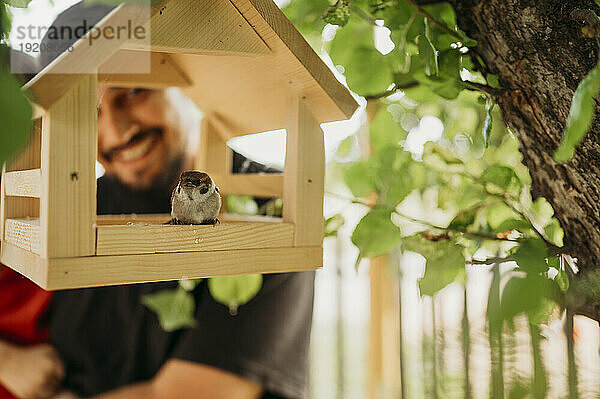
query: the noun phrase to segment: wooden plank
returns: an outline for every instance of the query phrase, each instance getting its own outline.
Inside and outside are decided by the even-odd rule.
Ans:
[[[41,169],[30,169],[32,170],[14,171],[5,173],[2,180],[5,186],[5,194],[8,196],[31,197],[39,198],[41,189]]]
[[[295,246],[314,246],[322,244],[324,233],[323,206],[325,160],[323,135],[320,126],[302,100],[295,96],[290,99],[286,132],[286,154],[284,174],[283,211],[283,221],[295,223]]]
[[[9,242],[3,241],[1,247],[0,262],[5,265],[25,276],[43,288],[47,288],[47,282],[48,260],[34,253],[21,248]]]
[[[214,226],[198,225],[123,225],[97,226],[97,255],[115,255],[176,252],[203,251],[218,251],[238,249],[250,249],[291,247],[293,243],[294,225],[287,223],[222,223]]]
[[[5,233],[4,240],[16,246],[36,254],[40,254],[40,223],[38,218],[34,219],[14,219],[8,218],[5,223]]]
[[[210,117],[206,116],[202,119],[201,130],[201,137],[197,157],[195,161],[195,168],[206,172],[210,174],[225,176],[231,174],[232,166],[232,152],[221,135]]]
[[[223,194],[230,194],[249,195],[257,197],[282,197],[283,193],[283,174],[232,174],[223,176],[219,174],[211,175],[213,180]]]
[[[128,40],[127,35],[123,35],[119,37],[107,38],[102,35],[90,43],[92,34],[97,34],[98,30],[91,30],[72,46],[72,51],[65,51],[31,80],[23,86],[24,90],[28,91],[33,101],[48,111],[50,106],[60,99],[76,85],[89,74],[95,74],[99,66],[110,57]],[[132,2],[126,5],[121,5],[109,12],[95,27],[108,26],[112,27],[129,26],[143,26],[147,21],[143,20],[150,15],[143,10],[144,5]]]
[[[194,1],[184,0],[170,0],[153,13],[150,23],[151,29],[151,49],[155,51],[191,54],[208,54],[252,56],[270,54],[270,49],[242,16],[237,11],[229,1],[198,0]],[[125,43],[124,48],[147,48],[147,41],[140,41],[132,39]]]
[[[43,122],[42,149],[42,183],[40,212],[42,245],[40,254],[44,257],[58,257],[92,255],[95,253],[96,184],[95,173],[95,163],[97,152],[96,104],[97,100],[97,75],[91,74],[82,77],[79,83],[48,109],[48,113]]]
[[[35,119],[32,123],[32,130],[26,146],[24,149],[6,164],[6,171],[12,171],[34,169],[41,167],[41,137],[42,119]]]
[[[30,103],[32,107],[32,120],[34,120],[42,118],[46,111],[46,110],[39,105],[33,102],[30,102]]]
[[[256,273],[273,273],[316,269],[322,266],[322,247],[293,247],[286,248],[251,249],[239,250],[196,252],[110,256],[97,256],[73,258],[55,258],[49,260],[47,289],[62,289],[173,280],[185,278],[197,278]]]
[[[368,375],[369,398],[374,399],[382,397],[391,397],[396,398],[401,397],[400,374],[400,352],[399,331],[400,327],[398,303],[398,277],[391,272],[389,261],[389,256],[385,255],[370,260],[369,272],[370,288],[370,305]]]
[[[302,88],[302,95],[306,96],[318,121],[323,122],[350,118],[358,106],[356,102],[348,90],[337,80],[332,72],[325,64],[275,3],[271,0],[230,0],[272,49],[280,55],[278,62],[294,73],[287,76],[291,79],[290,84],[297,88]]]
[[[152,225],[163,224],[169,221],[171,218],[171,214],[121,214],[119,215],[98,215],[96,222],[98,226],[137,224],[143,224]],[[254,215],[250,216],[224,213],[218,216],[222,223],[229,222],[248,223],[282,223],[282,219],[278,217]]]
[[[100,66],[98,74],[99,83],[122,87],[166,88],[171,87],[185,87],[190,86],[191,81],[172,58],[168,54],[153,52],[150,53],[150,73],[146,74],[136,73],[131,73],[131,71],[141,70],[144,63],[148,63],[148,53],[138,50],[122,50],[118,51]]]

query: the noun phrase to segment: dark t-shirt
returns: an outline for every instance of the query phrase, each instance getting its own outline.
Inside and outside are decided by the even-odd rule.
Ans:
[[[168,359],[180,359],[212,366],[235,373],[262,385],[266,391],[264,398],[302,398],[307,395],[308,347],[312,314],[314,272],[301,272],[264,275],[263,286],[257,296],[239,308],[236,316],[230,315],[227,307],[214,301],[203,281],[194,291],[197,305],[195,317],[198,321],[196,327],[167,332],[161,329],[156,315],[140,303],[141,296],[163,289],[176,287],[178,282],[169,282],[60,291],[55,293],[51,307],[50,341],[55,345],[66,364],[67,374],[65,385],[82,396],[91,396],[125,385],[151,379]],[[109,176],[103,176],[98,181],[98,214],[125,213],[169,213],[170,192],[166,187],[147,192],[133,192]]]

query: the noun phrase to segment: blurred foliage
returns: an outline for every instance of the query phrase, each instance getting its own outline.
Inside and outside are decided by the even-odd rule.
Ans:
[[[0,86],[2,89],[0,92],[0,108],[2,111],[0,114],[0,167],[13,155],[23,148],[27,141],[30,133],[32,110],[30,103],[20,89],[20,84],[18,79],[14,75],[10,73],[10,55],[9,50],[5,43],[11,28],[11,13],[7,6],[18,7],[27,7],[30,0],[0,0]]]
[[[355,156],[360,137],[351,137],[341,142],[328,174],[335,172],[344,180],[351,202],[364,204],[368,211],[355,227],[352,238],[362,257],[373,257],[399,249],[420,253],[426,260],[425,274],[418,284],[422,295],[433,295],[451,283],[465,279],[465,263],[486,266],[511,261],[516,263],[516,269],[498,297],[499,303],[489,316],[498,320],[510,320],[521,313],[527,315],[532,323],[547,322],[557,307],[564,307],[568,278],[561,262],[556,263],[563,244],[563,233],[551,207],[544,198],[531,198],[531,178],[518,150],[519,143],[505,126],[495,100],[502,83],[496,75],[485,75],[482,60],[472,50],[476,43],[457,28],[454,12],[450,5],[443,3],[420,7],[411,0],[370,0],[340,1],[321,9],[322,1],[294,0],[283,9],[305,36],[324,38],[315,48],[326,51],[351,90],[367,100],[370,119],[368,156]],[[324,21],[338,26],[326,26],[326,31],[335,30],[335,36],[321,35]],[[589,96],[594,94],[588,87],[582,94],[590,104]],[[380,45],[382,38],[389,43],[384,52]],[[311,25],[306,20],[316,20],[320,14],[324,19]],[[554,278],[548,277],[551,269],[558,272]],[[309,13],[299,20],[300,9]],[[572,147],[578,140],[568,139]],[[576,115],[573,123],[581,123]]]

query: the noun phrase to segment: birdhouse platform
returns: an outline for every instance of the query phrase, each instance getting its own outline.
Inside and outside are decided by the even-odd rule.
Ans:
[[[98,38],[91,47],[86,35],[75,44],[72,51],[63,53],[24,87],[34,103],[34,128],[27,148],[2,168],[0,221],[1,261],[48,290],[253,273],[266,273],[314,269],[322,266],[324,168],[324,142],[320,123],[350,118],[358,104],[271,0],[172,0],[153,3],[147,27],[151,32],[150,40]],[[96,215],[97,91],[98,83],[121,87],[167,88],[176,85],[205,112],[196,168],[209,173],[224,195],[240,194],[283,198],[283,218],[222,216],[220,225],[164,225],[171,215]],[[280,129],[287,131],[284,173],[241,175],[231,173],[231,152],[225,143],[232,137]],[[121,5],[95,26],[120,26],[140,14],[135,5]],[[133,64],[149,61],[149,73],[129,73]],[[73,64],[80,69],[77,74],[68,73]]]

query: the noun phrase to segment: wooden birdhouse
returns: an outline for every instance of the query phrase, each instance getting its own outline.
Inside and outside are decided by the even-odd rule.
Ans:
[[[1,261],[48,290],[251,273],[264,273],[314,269],[322,266],[324,171],[324,141],[320,123],[348,119],[358,107],[354,99],[271,0],[173,0],[152,4],[147,27],[151,33],[149,40],[127,37],[99,38],[89,46],[91,31],[39,73],[25,88],[34,103],[34,130],[27,148],[4,167],[1,183]],[[179,88],[205,112],[197,168],[208,172],[223,193],[283,198],[283,218],[220,216],[221,224],[213,226],[183,225],[163,225],[169,215],[96,215],[97,82],[122,87]],[[283,174],[231,174],[231,152],[225,143],[232,137],[286,128],[285,168]],[[118,6],[97,24],[97,28],[121,26],[137,16],[136,6]],[[150,62],[148,73],[129,73],[136,62]],[[73,64],[83,70],[68,74]]]

